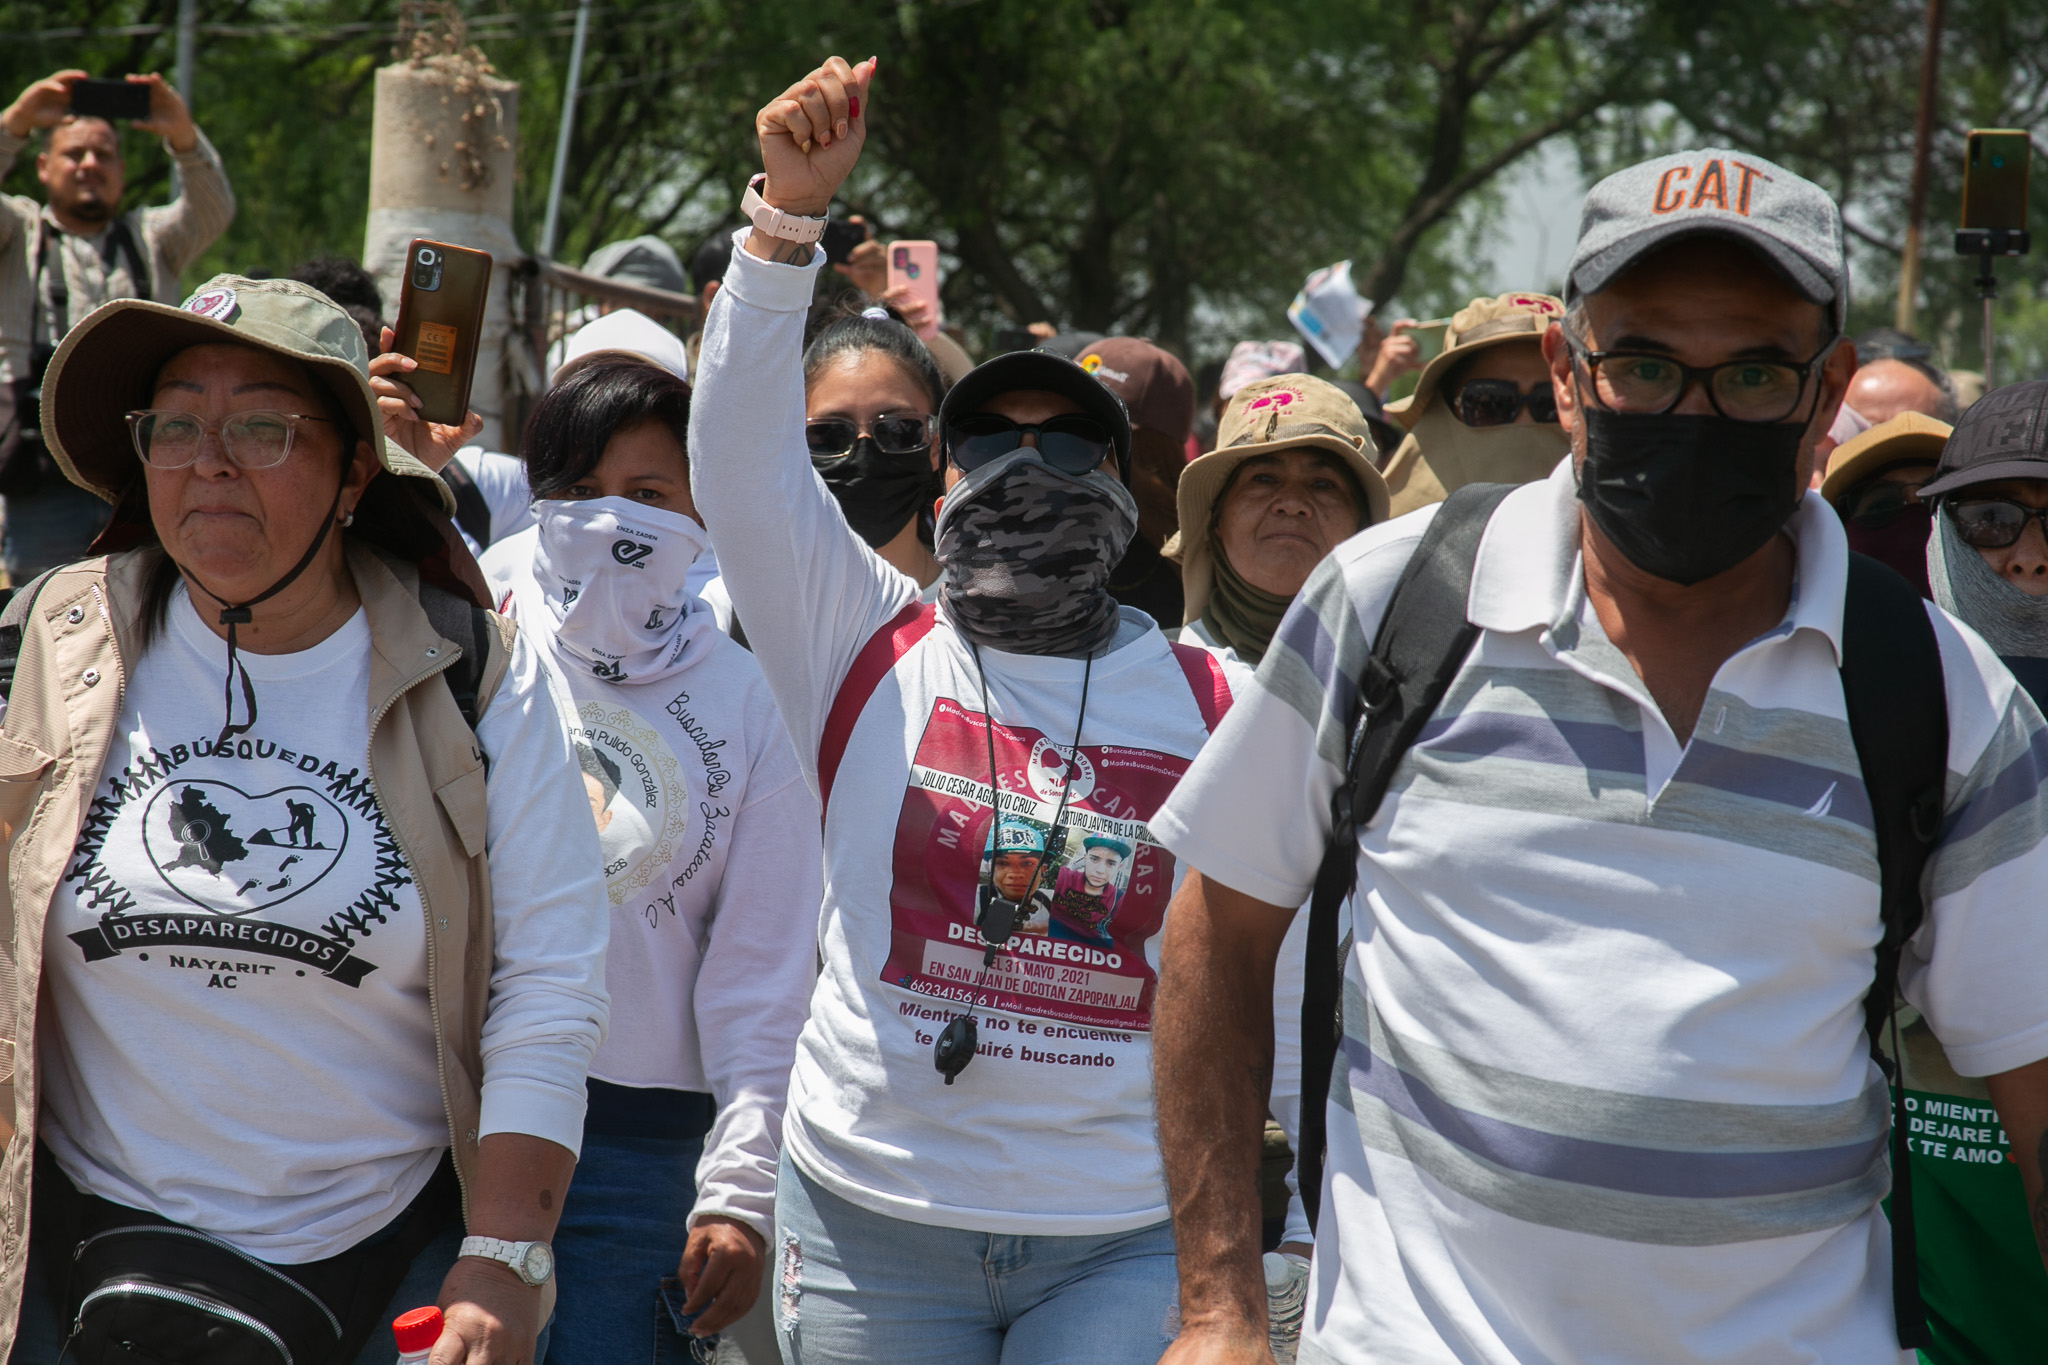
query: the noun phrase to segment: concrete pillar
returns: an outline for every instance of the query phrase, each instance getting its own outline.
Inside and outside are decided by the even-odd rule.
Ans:
[[[383,290],[388,318],[396,318],[408,242],[419,236],[489,251],[496,263],[470,404],[486,422],[479,440],[489,449],[506,450],[504,426],[506,349],[511,327],[512,270],[525,255],[513,235],[512,222],[517,136],[517,85],[487,75],[451,56],[384,67],[376,72],[369,205],[363,261]]]

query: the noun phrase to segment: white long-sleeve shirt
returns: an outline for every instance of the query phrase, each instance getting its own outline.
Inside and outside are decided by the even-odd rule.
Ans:
[[[692,1223],[713,1214],[738,1219],[772,1240],[775,1187],[790,1069],[814,982],[822,880],[818,805],[806,783],[754,657],[718,630],[709,608],[693,596],[688,603],[678,672],[647,682],[612,682],[570,665],[551,643],[552,620],[531,577],[538,527],[529,527],[486,553],[484,569],[545,665],[579,758],[590,819],[597,820],[611,927],[605,979],[611,1000],[611,1028],[590,1069],[593,1077],[622,1086],[708,1092],[719,1107],[698,1168]]]
[[[67,1175],[92,1194],[209,1232],[264,1260],[293,1265],[336,1255],[387,1224],[425,1185],[450,1143],[428,1004],[426,924],[411,870],[375,799],[366,770],[371,632],[362,611],[320,644],[289,654],[239,653],[259,700],[254,728],[218,747],[224,648],[178,586],[165,630],[136,662],[101,783],[47,921],[43,959],[52,1023],[42,1036],[43,1137]],[[580,1149],[587,1068],[605,1027],[603,898],[595,837],[562,724],[532,649],[515,640],[505,678],[477,722],[477,741],[488,755],[486,847],[493,892],[494,967],[482,1033],[482,1136],[516,1131]]]
[[[1127,609],[1112,647],[1092,661],[981,650],[978,663],[943,611],[921,616],[918,584],[881,561],[852,531],[808,460],[799,354],[816,269],[765,262],[738,248],[703,335],[690,438],[693,492],[717,550],[726,585],[809,777],[830,785],[825,820],[824,969],[798,1049],[785,1135],[793,1161],[842,1199],[907,1222],[1015,1234],[1108,1235],[1165,1219],[1165,1193],[1150,1099],[1151,1024],[1159,934],[1180,869],[1151,838],[1146,822],[1208,737],[1204,710],[1228,699],[1206,656],[1172,648],[1147,616]],[[992,788],[1000,789],[1003,828],[1049,835],[1064,786],[1067,799],[1042,884],[1066,889],[985,971],[972,918],[992,836]],[[865,705],[829,724],[842,684],[878,630],[897,617],[931,626],[875,677]],[[933,1068],[933,1038],[964,1008],[977,1018],[981,1050],[952,1086]],[[1061,895],[1080,898],[1089,845],[1124,849],[1110,886],[1063,919]]]

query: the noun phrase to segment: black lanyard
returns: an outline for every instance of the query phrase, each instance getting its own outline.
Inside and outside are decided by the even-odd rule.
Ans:
[[[52,352],[70,326],[68,282],[60,249],[57,268],[53,273],[49,267],[54,238],[62,232],[53,233],[48,219],[38,216],[36,262],[32,280],[33,301],[29,334],[32,346],[48,346]],[[125,218],[116,218],[107,228],[100,245],[103,268],[110,278],[119,258],[126,257],[136,298],[153,298],[152,278],[147,262]],[[45,338],[42,313],[47,310],[50,332]]]

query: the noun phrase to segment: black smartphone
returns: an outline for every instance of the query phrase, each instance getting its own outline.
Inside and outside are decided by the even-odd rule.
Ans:
[[[139,120],[148,118],[150,113],[150,87],[144,84],[132,83],[120,78],[86,78],[73,82],[70,89],[70,110],[75,115],[113,120]]]
[[[2027,225],[2027,185],[2031,149],[2030,136],[2025,130],[1999,129],[1973,129],[1968,135],[1960,226],[1966,229],[1993,229],[2024,230]]]
[[[827,221],[822,238],[822,245],[826,253],[828,263],[844,263],[848,261],[854,248],[868,239],[868,228],[866,224],[849,222],[834,218]]]

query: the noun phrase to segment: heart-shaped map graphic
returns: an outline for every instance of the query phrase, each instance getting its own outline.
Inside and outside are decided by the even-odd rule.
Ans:
[[[253,796],[219,780],[170,781],[152,797],[144,813],[144,841],[149,857],[166,883],[180,896],[205,910],[244,916],[283,902],[316,884],[335,866],[348,842],[347,818],[342,808],[316,789],[296,785]]]

